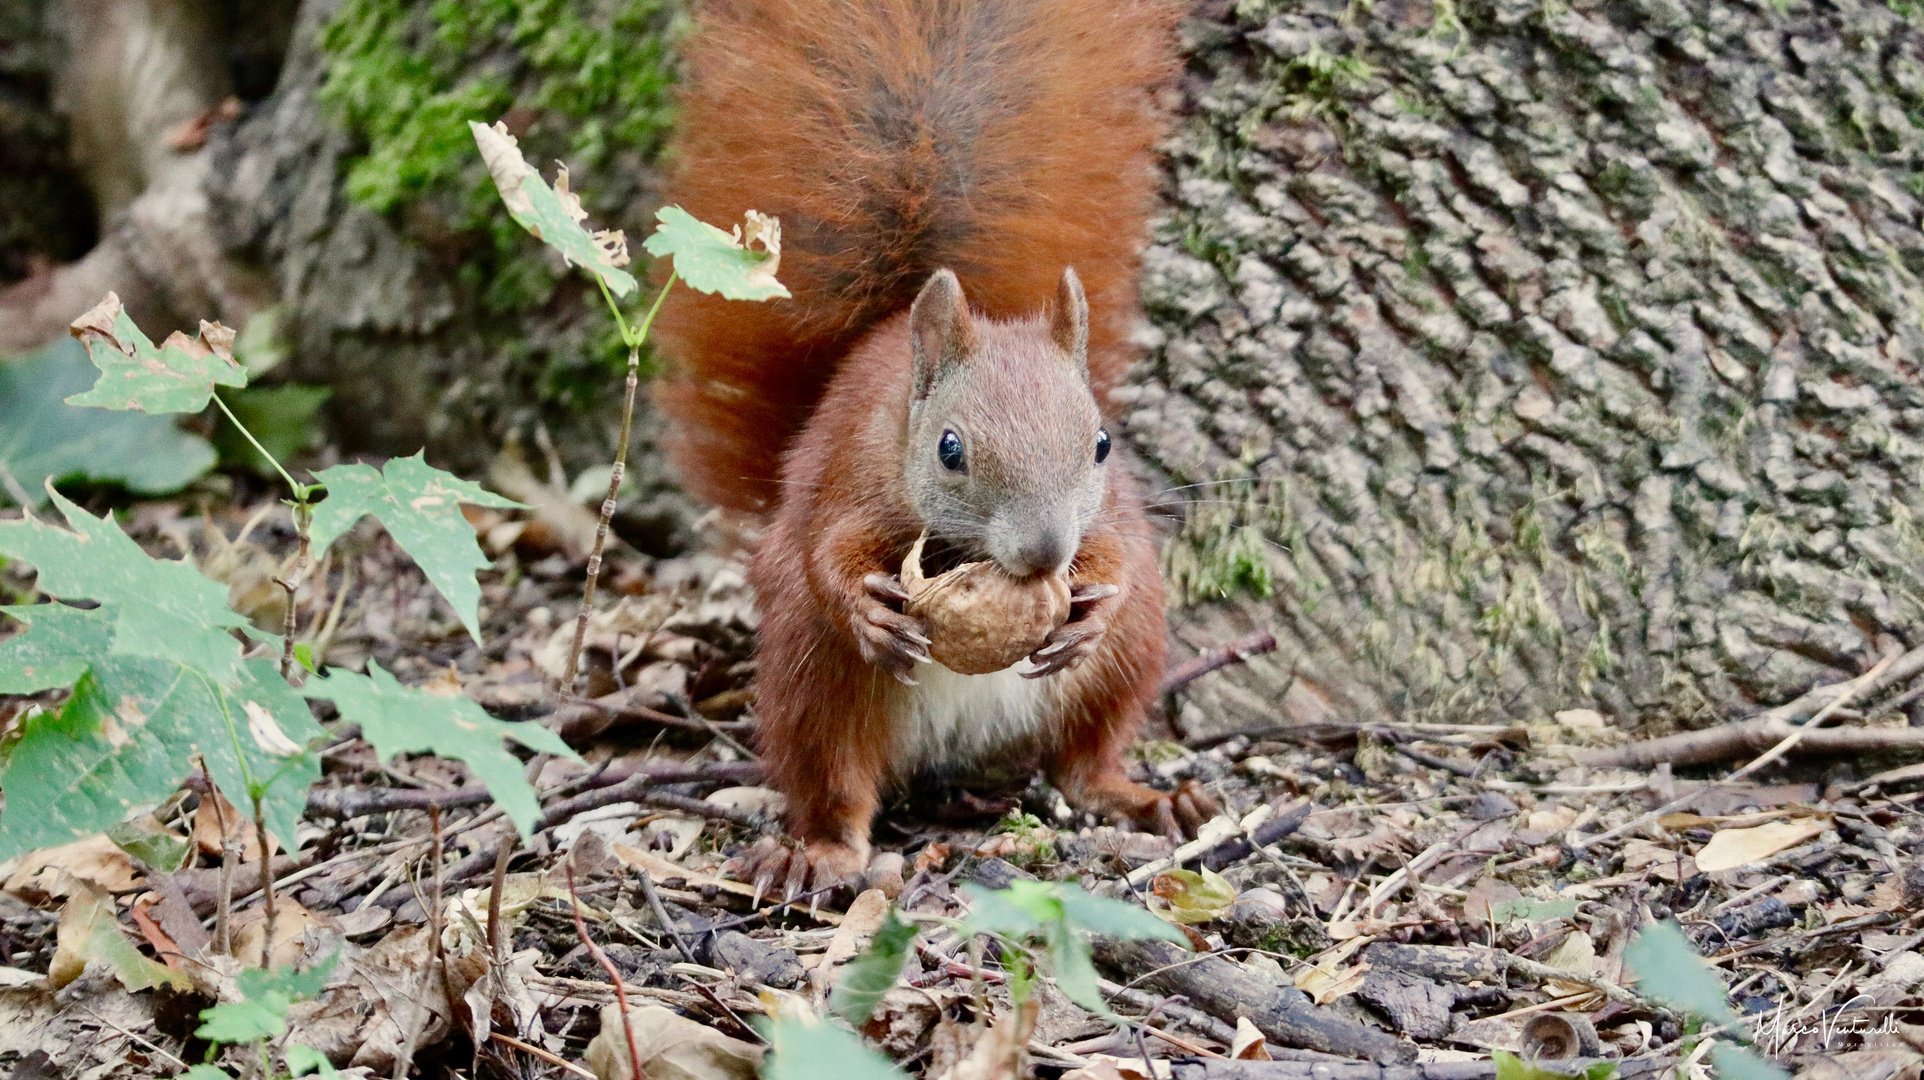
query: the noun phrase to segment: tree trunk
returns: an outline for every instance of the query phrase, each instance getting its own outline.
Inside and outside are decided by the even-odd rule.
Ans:
[[[1197,686],[1191,726],[1255,717],[1285,715],[1470,721],[1540,717],[1569,707],[1693,727],[1859,673],[1891,642],[1920,640],[1920,305],[1924,42],[1906,3],[1576,0],[1216,3],[1185,26],[1193,57],[1183,96],[1188,118],[1169,155],[1171,212],[1147,258],[1145,292],[1156,328],[1127,417],[1131,442],[1195,500],[1167,554],[1171,581],[1202,604],[1176,633],[1198,644],[1271,623],[1284,643],[1274,655]]]

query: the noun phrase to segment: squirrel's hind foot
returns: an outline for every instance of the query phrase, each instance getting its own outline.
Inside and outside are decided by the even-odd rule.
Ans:
[[[1118,775],[1089,783],[1073,794],[1066,792],[1071,804],[1170,838],[1178,843],[1195,838],[1203,824],[1222,812],[1219,803],[1194,779],[1184,781],[1175,792],[1163,792],[1137,784]]]
[[[825,893],[839,886],[861,887],[869,859],[866,843],[859,849],[853,845],[831,841],[813,841],[799,851],[777,837],[765,837],[731,861],[729,869],[738,880],[752,884],[754,888],[754,905],[759,906],[764,896],[773,897],[778,890],[783,902],[791,902],[811,893]]]

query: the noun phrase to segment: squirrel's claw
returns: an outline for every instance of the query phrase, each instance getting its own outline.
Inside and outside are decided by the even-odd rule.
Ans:
[[[1121,591],[1118,585],[1103,583],[1089,583],[1074,586],[1070,595],[1070,603],[1075,604],[1088,604],[1114,597]]]
[[[785,867],[791,856],[790,850],[775,837],[765,836],[732,861],[725,869],[741,880],[752,882],[753,892],[751,907],[759,907],[764,896],[768,894],[776,879],[786,872]]]
[[[753,906],[759,907],[765,896],[772,899],[778,892],[782,903],[793,903],[812,890],[818,893],[825,889],[846,884],[867,864],[866,845],[860,850],[845,844],[813,842],[804,851],[793,848],[792,842],[769,836],[761,839],[730,862],[724,869],[740,880],[753,882]]]
[[[1107,627],[1090,620],[1077,620],[1065,624],[1052,633],[1043,646],[1030,655],[1031,669],[1019,673],[1027,678],[1040,678],[1072,667],[1093,652],[1103,637]]]
[[[869,595],[875,599],[884,603],[908,601],[911,597],[895,574],[871,573],[864,577],[863,584]]]
[[[1051,633],[1042,646],[1029,656],[1032,669],[1020,673],[1026,678],[1040,678],[1072,667],[1092,653],[1099,644],[1107,630],[1107,616],[1099,613],[1093,606],[1118,595],[1121,591],[1119,586],[1107,583],[1087,583],[1077,585],[1071,590],[1070,601],[1073,608],[1082,608],[1070,620]]]
[[[928,650],[931,643],[920,620],[894,610],[879,602],[872,602],[863,613],[863,623],[858,627],[857,644],[864,660],[882,667],[906,685],[915,685],[911,674],[916,664],[932,662]]]
[[[1220,805],[1206,792],[1198,781],[1191,779],[1184,782],[1166,803],[1170,808],[1181,835],[1186,839],[1197,836],[1203,824],[1221,813]]]

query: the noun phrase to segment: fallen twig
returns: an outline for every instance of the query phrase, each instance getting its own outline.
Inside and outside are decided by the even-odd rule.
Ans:
[[[1816,726],[1871,685],[1900,659],[1894,649],[1867,672],[1845,684],[1802,727],[1788,727],[1761,756],[1717,782],[1717,786],[1732,785],[1782,757],[1801,742],[1808,743],[1811,736],[1824,733]],[[1703,788],[1682,795],[1631,821],[1593,836],[1576,840],[1571,847],[1580,851],[1601,841],[1639,829],[1667,814],[1680,810],[1709,788]]]
[[[390,788],[358,789],[346,787],[316,788],[308,794],[307,811],[310,816],[343,820],[400,810],[450,809],[486,803],[492,798],[484,785],[469,785],[460,788],[428,789]]]
[[[1184,1005],[1176,1003],[1173,999],[1120,985],[1104,979],[1098,979],[1098,985],[1107,999],[1149,1012],[1158,1010],[1215,1041],[1228,1045],[1234,1041],[1235,1031],[1234,1025]]]
[[[1506,951],[1482,946],[1453,946],[1407,945],[1379,942],[1365,948],[1363,959],[1373,967],[1404,972],[1446,983],[1491,982],[1500,978],[1505,971],[1540,982],[1554,981],[1584,986],[1597,991],[1608,999],[1630,1005],[1643,1005],[1642,1000],[1618,984],[1594,975],[1550,966],[1523,958]]]
[[[497,1030],[491,1030],[489,1034],[490,1038],[561,1068],[571,1074],[595,1080],[596,1073],[570,1062],[546,1050],[505,1034]]]
[[[592,699],[570,698],[544,720],[565,739],[574,742],[591,737],[606,729],[612,720],[644,720],[665,726],[727,737],[752,734],[757,727],[753,721],[717,721],[698,716],[692,717],[677,716],[632,700],[650,692],[642,688],[636,687]]]
[[[1199,1059],[1170,1063],[1174,1080],[1493,1080],[1497,1075],[1497,1063],[1492,1060],[1395,1065],[1381,1065],[1359,1062],[1318,1062]],[[1587,1069],[1599,1064],[1616,1065],[1613,1077],[1622,1080],[1659,1076],[1677,1064],[1673,1057],[1617,1059],[1577,1059],[1534,1063],[1536,1068],[1581,1078]]]
[[[1252,833],[1229,838],[1202,854],[1199,859],[1204,867],[1211,870],[1218,870],[1247,856],[1258,849],[1277,843],[1296,832],[1316,808],[1312,802],[1307,800],[1256,827]]]
[[[1855,697],[1870,694],[1924,671],[1924,647],[1886,658],[1868,672],[1849,681],[1815,688],[1794,700],[1745,721],[1610,748],[1576,751],[1576,763],[1603,768],[1649,769],[1666,762],[1681,765],[1719,761],[1767,751],[1799,731],[1803,733],[1791,747],[1801,744],[1805,752],[1842,755],[1924,749],[1924,728],[1816,728],[1817,716],[1829,716]]]
[[[573,919],[580,941],[609,976],[619,1007],[632,1071],[631,1076],[639,1080],[644,1077],[633,1030],[625,984],[618,970],[606,954],[589,936],[580,912],[580,905],[573,878],[573,868],[570,864],[566,869]]]
[[[1252,633],[1225,645],[1205,650],[1193,658],[1176,666],[1166,672],[1159,687],[1161,693],[1175,693],[1202,676],[1223,668],[1275,650],[1279,646],[1273,631],[1264,630]]]
[[[1098,936],[1093,942],[1096,961],[1131,976],[1133,980],[1165,994],[1185,996],[1195,1008],[1218,1018],[1245,1016],[1271,1041],[1282,1046],[1300,1047],[1385,1063],[1405,1063],[1415,1060],[1415,1045],[1316,1005],[1306,995],[1292,987],[1278,987],[1219,957],[1193,957],[1171,943],[1155,940],[1122,940]]]
[[[646,901],[666,936],[670,939],[686,961],[692,964],[698,964],[699,960],[682,937],[667,911],[653,885],[651,876],[646,869],[640,869],[639,874],[639,887]]]

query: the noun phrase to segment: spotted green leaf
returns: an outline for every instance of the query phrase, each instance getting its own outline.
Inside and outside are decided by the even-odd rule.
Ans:
[[[192,840],[155,825],[151,816],[143,819],[122,822],[105,831],[108,838],[123,851],[146,866],[167,873],[175,872],[184,865],[193,846]]]
[[[776,279],[780,253],[780,226],[776,219],[750,211],[746,234],[738,224],[732,234],[697,219],[679,207],[669,206],[657,211],[658,228],[643,244],[650,255],[672,257],[676,276],[697,290],[735,300],[763,301],[791,295]],[[756,243],[763,244],[763,250],[755,250]]]
[[[56,492],[51,496],[73,530],[57,528],[32,516],[0,523],[0,554],[28,562],[38,571],[40,590],[63,599],[93,599],[113,614],[113,653],[166,659],[202,672],[223,684],[238,676],[241,648],[229,629],[248,626],[246,618],[226,607],[227,588],[201,575],[189,562],[151,558],[108,517],[95,518]]]
[[[334,701],[344,721],[359,725],[362,737],[371,743],[383,762],[396,754],[426,752],[465,762],[526,838],[540,813],[534,789],[525,778],[523,763],[503,746],[503,737],[511,738],[529,749],[579,759],[555,733],[533,722],[511,723],[492,718],[474,702],[461,696],[442,696],[404,686],[377,664],[370,662],[367,677],[335,668],[327,678],[311,680],[302,692],[309,697]]]
[[[262,749],[249,735],[248,710],[265,710],[291,740],[308,744],[322,733],[307,708],[264,659],[246,662],[232,685],[222,686],[203,673],[171,661],[145,657],[109,656],[96,660],[58,711],[28,717],[0,772],[0,790],[7,792],[7,807],[0,815],[0,862],[29,851],[71,842],[109,829],[135,811],[164,800],[192,770],[196,757],[204,760],[215,784],[237,805],[249,806],[248,777],[265,785],[263,812],[272,835],[291,850],[309,786],[319,775],[318,759],[311,754],[290,760]]]
[[[479,642],[478,604],[480,593],[473,571],[489,565],[459,505],[465,503],[498,508],[518,508],[522,505],[426,464],[421,453],[411,457],[390,459],[382,470],[363,464],[341,464],[321,471],[316,476],[327,487],[328,497],[315,508],[310,531],[314,552],[319,553],[366,514],[373,514],[423,570],[429,580],[449,602],[469,633]]]
[[[624,235],[616,229],[591,232],[581,224],[587,216],[577,195],[569,190],[567,168],[561,167],[551,188],[524,159],[514,138],[500,122],[491,127],[471,120],[470,129],[511,217],[541,241],[558,251],[565,260],[597,276],[618,299],[635,291],[636,280],[621,268],[629,263]]]
[[[21,361],[0,364],[0,492],[0,500],[38,507],[46,503],[45,483],[77,479],[98,483],[117,483],[139,494],[163,494],[177,490],[215,465],[215,451],[204,438],[181,429],[173,417],[82,410],[64,401],[95,383],[98,372],[87,358],[87,349],[73,340],[62,340]]]
[[[113,615],[107,608],[82,609],[55,603],[0,608],[0,614],[25,624],[25,629],[0,644],[0,694],[29,694],[72,685],[95,660],[108,654],[113,643]]]
[[[82,341],[102,375],[89,391],[66,398],[68,404],[151,413],[196,413],[205,408],[216,386],[246,386],[247,370],[231,356],[234,332],[218,323],[202,322],[198,336],[190,338],[178,330],[157,348],[124,311],[116,295],[110,292],[101,303],[72,324],[72,333]]]

